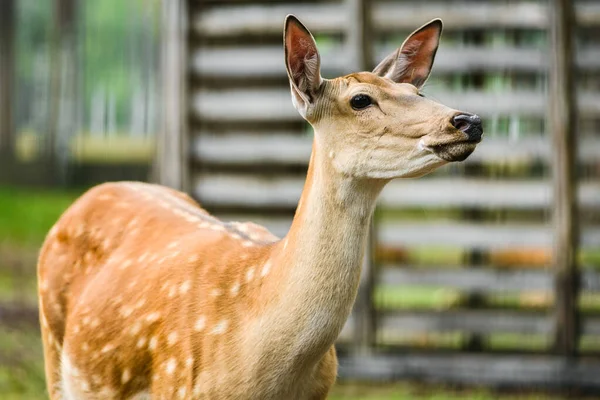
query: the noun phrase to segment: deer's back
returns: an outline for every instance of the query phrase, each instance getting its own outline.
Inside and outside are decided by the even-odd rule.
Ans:
[[[63,355],[61,375],[70,375],[75,395],[104,392],[103,397],[132,395],[165,382],[171,382],[160,389],[168,396],[218,386],[218,382],[202,382],[202,372],[209,366],[215,377],[214,368],[229,371],[234,358],[244,355],[236,349],[239,339],[226,333],[240,328],[252,307],[251,287],[260,285],[259,270],[254,271],[251,265],[258,265],[276,238],[261,227],[250,224],[223,223],[210,216],[188,197],[176,191],[152,185],[133,183],[103,184],[87,192],[67,210],[50,232],[41,251],[38,268],[42,325]]]

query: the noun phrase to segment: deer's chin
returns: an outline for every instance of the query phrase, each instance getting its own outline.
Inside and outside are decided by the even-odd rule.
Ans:
[[[477,143],[473,142],[459,142],[457,143],[451,143],[438,145],[429,147],[429,150],[437,156],[442,159],[449,162],[458,162],[463,161],[475,150]]]

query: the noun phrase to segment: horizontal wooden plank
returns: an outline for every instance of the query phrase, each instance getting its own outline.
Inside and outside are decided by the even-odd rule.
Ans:
[[[393,286],[423,286],[442,287],[456,290],[485,292],[494,294],[511,292],[532,291],[552,291],[554,287],[554,276],[552,272],[547,270],[496,270],[486,267],[463,269],[436,267],[430,267],[423,269],[400,268],[389,266],[383,266],[377,278],[378,284]],[[600,291],[600,272],[586,270],[581,272],[581,291]]]
[[[440,179],[396,180],[386,186],[380,197],[380,203],[382,207],[429,207],[433,206],[486,208],[539,209],[551,206],[552,194],[551,182],[539,180],[521,181],[504,181],[489,179]],[[600,206],[600,184],[586,183],[579,186],[579,198],[582,205],[587,207]]]
[[[548,225],[518,224],[514,223],[499,225],[489,223],[485,224],[449,222],[439,221],[425,223],[380,221],[378,228],[378,237],[381,243],[387,246],[423,246],[421,245],[467,248],[497,249],[508,248],[548,247],[552,246],[552,228]],[[586,248],[600,247],[600,229],[596,228],[582,229],[581,240],[581,247]]]
[[[412,30],[432,18],[444,16],[445,29],[491,28],[496,27],[509,28],[513,27],[542,28],[547,24],[546,8],[540,4],[456,4],[436,3],[424,5],[388,3],[379,2],[374,5],[373,15],[375,27],[382,30]],[[251,34],[260,35],[281,35],[283,20],[291,9],[314,32],[342,33],[349,22],[348,8],[341,4],[324,4],[302,4],[270,5],[266,6],[248,5],[209,8],[195,14],[192,22],[195,33],[206,37],[223,36],[234,36]]]
[[[443,311],[417,312],[405,312],[389,313],[378,316],[380,333],[383,336],[398,334],[407,334],[465,332],[476,334],[511,333],[524,334],[550,334],[553,327],[551,316],[546,315],[516,312],[483,310],[479,311],[456,310],[445,310]]]
[[[238,165],[263,163],[292,164],[308,164],[312,147],[312,135],[292,135],[287,132],[275,132],[256,135],[239,132],[220,135],[204,132],[195,137],[192,144],[195,159],[204,163]]]
[[[505,29],[517,28],[536,29],[544,29],[548,23],[547,7],[542,3],[523,2],[515,3],[493,2],[480,3],[472,2],[444,2],[440,1],[421,3],[410,3],[379,1],[373,5],[373,25],[379,31],[411,31],[429,20],[443,16],[445,30],[490,29],[498,28]],[[342,33],[350,24],[350,15],[345,3],[333,3],[257,5],[230,5],[223,7],[210,7],[197,12],[192,19],[192,25],[195,33],[206,37],[248,35],[281,35],[284,17],[292,10],[313,32],[324,33]],[[599,24],[600,7],[596,4],[585,3],[576,8],[578,23],[585,26]]]
[[[283,46],[275,46],[235,47],[214,47],[198,48],[192,53],[192,72],[199,76],[214,76],[227,78],[234,77],[249,79],[256,77],[285,78],[287,74],[284,63]],[[327,47],[320,51],[322,75],[331,77],[343,74],[350,66],[346,58],[343,46],[336,46],[332,48]]]
[[[191,62],[193,73],[199,76],[230,78],[235,77],[249,79],[260,77],[285,78],[286,74],[283,58],[283,46],[253,46],[251,47],[207,47],[194,49]],[[465,73],[475,71],[504,71],[537,72],[542,73],[548,69],[548,51],[537,48],[489,47],[462,46],[457,48],[442,45],[436,54],[434,69],[434,75],[440,73]],[[321,51],[322,73],[324,77],[334,77],[350,72],[352,66],[342,45],[336,46],[324,46]],[[600,67],[600,48],[584,48],[577,52],[578,66],[583,69],[596,69]],[[394,45],[379,46],[373,60],[374,66],[395,49]]]
[[[238,165],[258,163],[306,164],[310,157],[312,142],[312,135],[292,135],[288,132],[273,132],[258,134],[250,134],[246,132],[236,132],[224,134],[217,134],[209,132],[203,132],[195,136],[192,145],[195,159],[204,163]],[[483,142],[479,144],[476,151],[467,159],[467,163],[475,161],[492,163],[497,162],[528,162],[542,160],[547,161],[551,159],[551,141],[540,134],[533,137],[510,139],[498,137],[484,137]],[[596,162],[600,153],[600,140],[594,139],[581,139],[579,149],[579,159],[584,162]]]
[[[214,90],[198,90],[193,95],[192,107],[194,112],[199,119],[235,121],[296,121],[302,119],[292,105],[290,92],[288,88],[283,89],[244,89],[234,90],[230,89],[218,91]],[[428,96],[452,108],[474,112],[484,117],[507,115],[522,115],[543,117],[545,112],[547,100],[545,95],[541,92],[524,91],[490,92],[471,91],[465,92],[437,92],[433,87]],[[600,95],[596,93],[581,93],[578,98],[581,115],[594,115],[600,113]]]
[[[548,291],[552,289],[553,277],[548,271],[508,270],[493,270],[484,267],[475,269],[441,269],[433,268],[421,269],[391,268],[382,268],[377,280],[380,285],[417,286],[433,286],[468,291],[479,291],[489,293],[500,293],[526,291]]]
[[[256,5],[246,5],[222,7],[216,7],[204,9],[193,16],[192,25],[195,33],[205,37],[212,37],[216,36],[227,37],[242,35],[282,35],[284,17],[292,11],[301,20],[306,22],[313,33],[342,33],[348,18],[347,9],[343,3],[330,3],[304,4],[298,3],[296,4],[281,4],[264,6]]]
[[[600,389],[600,360],[573,359],[566,363],[564,357],[550,356],[501,355],[459,353],[451,354],[416,354],[412,353],[391,355],[378,353],[373,355],[349,356],[340,355],[339,360],[339,374],[340,380],[392,381],[402,379],[415,379],[432,382],[440,382],[521,388],[528,387],[538,387],[562,389],[573,386]]]
[[[448,30],[488,29],[509,29],[513,28],[544,29],[548,24],[548,12],[546,4],[542,2],[447,2],[440,1],[409,2],[380,1],[374,4],[373,15],[373,26],[382,31],[413,30],[417,26],[434,18],[443,18],[444,28]],[[600,25],[600,5],[596,3],[581,3],[576,6],[576,16],[579,24],[585,26]]]
[[[537,209],[550,207],[552,192],[550,182],[540,181],[506,181],[475,179],[436,178],[437,179],[396,180],[387,185],[380,197],[379,203],[381,207],[397,208],[406,207],[464,207],[482,208]],[[253,175],[213,174],[196,175],[195,195],[205,204],[215,204],[223,206],[278,207],[295,208],[300,197],[304,184],[304,177],[282,177],[276,178]],[[585,207],[600,206],[600,183],[587,183],[580,186],[580,202]],[[274,145],[268,154],[271,160],[277,159],[277,149]]]

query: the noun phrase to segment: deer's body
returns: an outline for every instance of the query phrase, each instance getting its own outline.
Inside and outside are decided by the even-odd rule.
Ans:
[[[258,398],[294,398],[298,392],[309,398],[323,397],[336,375],[335,353],[328,338],[320,347],[328,345],[329,351],[311,351],[312,347],[302,343],[302,320],[291,321],[266,315],[264,310],[275,309],[286,300],[278,290],[289,284],[290,271],[269,267],[268,261],[282,244],[268,232],[251,224],[225,224],[210,216],[184,195],[164,187],[135,183],[102,184],[88,192],[69,209],[51,231],[40,256],[40,287],[42,291],[42,322],[49,327],[45,330],[46,360],[54,360],[49,376],[54,375],[53,386],[67,398],[128,398],[140,393],[151,393],[158,398],[185,398],[205,396],[209,398],[242,398],[251,391]],[[311,380],[311,388],[299,383]]]
[[[464,126],[465,115],[418,96],[417,89],[428,76],[442,24],[437,20],[415,32],[400,51],[387,58],[373,73],[358,73],[328,81],[320,79],[318,53],[309,33],[295,18],[287,18],[285,39],[286,59],[295,106],[316,130],[306,184],[290,231],[281,241],[263,228],[250,223],[224,223],[211,216],[186,195],[164,187],[132,182],[105,184],[90,190],[70,207],[51,230],[40,253],[38,269],[41,321],[49,392],[52,399],[324,399],[336,379],[337,365],[334,343],[351,310],[356,295],[368,228],[378,194],[391,178],[421,176],[448,161],[463,160],[476,146],[482,131],[472,133],[473,122]]]

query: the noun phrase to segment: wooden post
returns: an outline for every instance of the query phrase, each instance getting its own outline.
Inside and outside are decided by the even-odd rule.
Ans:
[[[69,141],[76,133],[79,128],[78,103],[78,78],[79,74],[77,36],[77,19],[78,13],[77,0],[54,0],[51,50],[49,119],[48,125],[46,154],[54,167],[57,167],[55,179],[62,183],[66,183],[67,168],[69,156]]]
[[[359,290],[354,308],[354,351],[363,355],[371,352],[376,339],[376,312],[373,299],[375,284],[375,273],[374,252],[376,244],[375,237],[375,220],[371,224],[369,238],[365,254]],[[353,70],[363,71],[372,69],[373,65],[371,18],[371,5],[369,0],[346,0],[349,8],[349,24],[347,34],[347,49],[351,56]]]
[[[570,357],[576,355],[579,335],[579,326],[577,305],[579,280],[577,266],[578,234],[578,220],[576,169],[576,134],[577,115],[573,76],[574,70],[574,51],[573,30],[575,23],[573,2],[569,0],[553,0],[550,7],[551,47],[551,56],[552,62],[549,78],[550,100],[549,119],[553,140],[553,176],[554,202],[553,217],[554,235],[555,301],[555,350],[560,354]]]
[[[14,98],[13,94],[14,76],[14,66],[15,62],[14,53],[14,48],[16,8],[14,0],[5,0],[0,3],[0,157],[13,155],[13,142],[14,138],[13,133],[14,128],[13,119],[13,110]]]
[[[188,115],[187,102],[187,13],[186,0],[163,0],[161,64],[162,86],[161,107],[162,112],[161,128],[157,136],[157,175],[159,183],[173,188],[187,190],[186,170],[188,158],[186,153],[187,133],[187,119]]]

